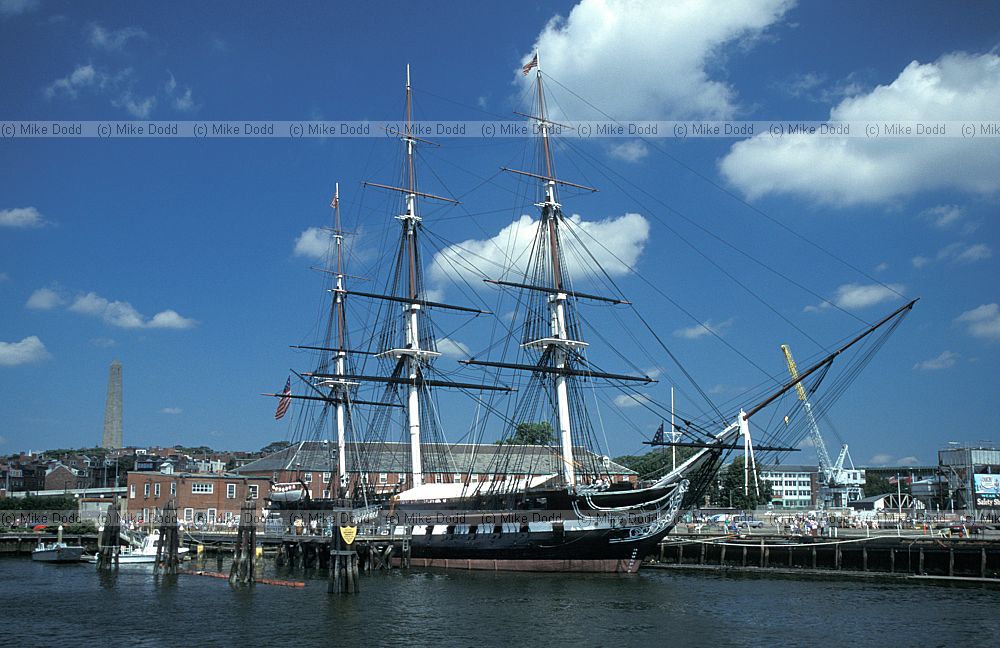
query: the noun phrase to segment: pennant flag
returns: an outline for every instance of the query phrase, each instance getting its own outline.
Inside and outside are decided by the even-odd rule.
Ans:
[[[286,413],[289,407],[291,401],[291,397],[290,375],[287,380],[277,407],[275,414],[275,420],[280,420]]]
[[[664,443],[664,424],[661,422],[660,426],[655,433],[652,442],[654,444],[660,444]]]
[[[339,204],[339,197],[335,195],[332,200],[330,204],[330,207],[335,209],[338,208]]]
[[[533,58],[527,63],[523,66],[522,71],[522,75],[527,76],[532,69],[538,66],[538,56],[536,52]]]

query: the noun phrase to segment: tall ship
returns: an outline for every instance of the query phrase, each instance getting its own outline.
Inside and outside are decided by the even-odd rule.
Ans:
[[[435,256],[434,274],[475,275],[484,285],[461,291],[475,300],[471,305],[446,303],[428,287],[422,240],[436,237],[422,215],[422,205],[457,205],[457,199],[425,191],[418,183],[419,148],[437,145],[414,135],[410,73],[407,67],[405,114],[396,135],[403,146],[399,180],[364,183],[392,197],[398,234],[382,292],[356,291],[344,269],[339,190],[335,199],[329,317],[323,342],[303,347],[319,354],[315,369],[298,374],[304,392],[273,396],[301,399],[314,410],[299,438],[332,430],[331,466],[336,465],[336,487],[328,498],[305,498],[294,484],[276,489],[274,508],[318,510],[347,502],[373,513],[372,522],[410,536],[412,566],[529,571],[635,572],[687,509],[702,501],[723,462],[736,450],[745,454],[746,489],[755,488],[754,454],[789,451],[809,422],[796,423],[796,411],[780,425],[750,433],[754,415],[805,392],[817,402],[820,383],[833,384],[836,397],[913,307],[915,299],[846,338],[815,361],[727,413],[712,404],[714,415],[702,421],[682,416],[667,440],[661,430],[648,443],[680,450],[680,457],[655,474],[626,476],[607,455],[603,437],[614,433],[595,406],[597,389],[611,389],[673,419],[673,404],[660,404],[640,389],[657,381],[625,357],[620,362],[633,371],[610,371],[598,365],[598,345],[615,352],[614,335],[585,316],[586,308],[625,309],[637,322],[620,335],[649,334],[649,349],[690,377],[658,332],[664,325],[646,321],[599,262],[609,251],[566,211],[560,193],[587,194],[597,189],[557,176],[554,133],[568,128],[549,117],[544,79],[536,57],[525,65],[525,75],[533,73],[534,107],[522,116],[531,123],[534,167],[502,170],[528,190],[534,214],[520,223],[531,228],[530,244],[517,253],[505,253],[503,268],[453,244],[450,257]],[[490,318],[493,333],[475,354],[462,347],[456,368],[444,368],[436,318]],[[444,433],[459,402],[466,402],[472,420],[461,444]],[[365,303],[360,327],[350,329],[347,304]],[[491,309],[478,292],[492,290],[498,307]],[[835,362],[843,366],[842,377],[829,377]],[[385,484],[374,475],[392,475],[396,481]],[[351,331],[362,331],[362,340],[349,340]],[[455,392],[440,402],[438,393]]]

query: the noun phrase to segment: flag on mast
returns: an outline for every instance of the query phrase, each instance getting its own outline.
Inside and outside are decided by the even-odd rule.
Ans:
[[[655,444],[664,444],[664,425],[662,421],[660,425],[656,431],[653,438],[652,443]]]
[[[527,76],[532,69],[538,66],[538,56],[537,51],[531,60],[522,67],[522,75]]]
[[[286,381],[286,385],[281,393],[281,397],[278,404],[275,414],[275,420],[280,420],[286,413],[289,407],[291,400],[291,396],[290,375]]]

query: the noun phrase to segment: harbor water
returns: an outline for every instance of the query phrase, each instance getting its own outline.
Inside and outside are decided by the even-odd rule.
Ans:
[[[304,589],[265,585],[233,590],[225,580],[191,575],[155,577],[150,566],[122,566],[117,573],[99,573],[92,564],[52,565],[19,558],[0,559],[0,616],[3,620],[3,645],[114,645],[147,646],[206,645],[232,646],[279,645],[532,646],[550,645],[583,646],[912,646],[991,645],[1000,632],[997,587],[977,585],[933,585],[874,579],[849,580],[645,570],[634,576],[606,575],[531,574],[422,570],[380,572],[362,577],[360,595],[327,595],[326,580],[266,570],[267,575],[305,580]]]

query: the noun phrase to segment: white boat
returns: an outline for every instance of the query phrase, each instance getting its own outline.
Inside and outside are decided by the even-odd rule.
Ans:
[[[41,543],[32,551],[32,560],[36,561],[58,563],[64,563],[79,562],[83,555],[84,547],[80,546],[69,546],[64,542],[58,541],[53,543]]]
[[[146,536],[142,541],[138,547],[127,546],[122,548],[118,558],[119,564],[153,564],[156,560],[160,537],[159,531],[157,530]],[[186,555],[190,550],[185,547],[178,547],[178,555],[180,560],[186,559]],[[86,556],[87,562],[96,563],[98,559],[98,555]]]

